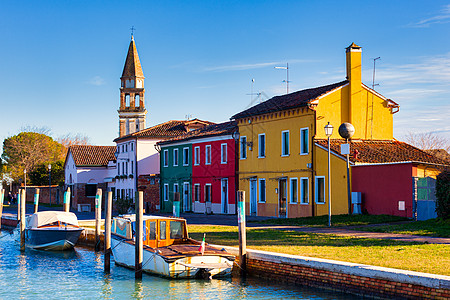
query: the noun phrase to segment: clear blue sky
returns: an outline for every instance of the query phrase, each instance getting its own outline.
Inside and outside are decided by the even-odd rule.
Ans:
[[[262,100],[285,92],[285,72],[273,68],[290,63],[290,92],[345,80],[345,48],[353,42],[363,47],[363,82],[370,86],[372,82],[373,58],[378,57],[376,72],[377,91],[400,104],[400,112],[394,115],[395,137],[401,139],[406,132],[436,131],[450,138],[450,1],[171,1],[4,1],[0,5],[1,44],[0,51],[0,140],[17,133],[25,126],[49,127],[54,138],[69,133],[87,135],[95,145],[111,145],[118,134],[118,114],[120,78],[130,39],[130,26],[136,27],[135,38],[146,81],[147,127],[172,119],[184,119],[186,115],[216,122],[226,121],[234,114],[248,107],[251,101],[251,78],[255,79],[253,90],[263,94]]]

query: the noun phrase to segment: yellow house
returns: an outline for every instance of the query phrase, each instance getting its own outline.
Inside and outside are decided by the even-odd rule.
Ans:
[[[237,114],[230,118],[237,121],[240,135],[239,150],[239,189],[246,191],[247,212],[252,215],[282,217],[300,217],[328,214],[328,208],[328,160],[327,151],[315,144],[317,140],[326,138],[324,127],[329,121],[335,128],[331,139],[340,139],[337,128],[344,122],[350,122],[355,128],[353,139],[374,140],[393,140],[393,115],[400,108],[395,102],[382,96],[361,82],[361,47],[353,44],[346,49],[347,79],[334,84],[303,90],[272,98]],[[346,162],[341,156],[332,155],[332,214],[343,214],[348,212]]]

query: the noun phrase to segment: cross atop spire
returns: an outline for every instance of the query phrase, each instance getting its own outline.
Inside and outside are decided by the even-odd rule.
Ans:
[[[134,31],[136,30],[133,25],[130,29],[131,31],[131,39],[134,40],[134,36],[132,35],[134,35]]]

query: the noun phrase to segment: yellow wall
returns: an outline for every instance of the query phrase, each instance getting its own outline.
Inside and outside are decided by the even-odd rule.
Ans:
[[[325,133],[323,129],[329,121],[334,127],[333,135],[330,137],[336,139],[341,138],[338,132],[340,124],[350,121],[355,128],[355,133],[353,139],[393,140],[393,116],[390,108],[387,107],[387,102],[375,94],[364,88],[360,92],[360,99],[358,104],[353,101],[353,106],[358,105],[358,114],[354,113],[350,120],[348,103],[349,91],[350,87],[347,85],[333,92],[320,99],[316,108],[317,114],[317,138],[326,138]],[[373,123],[372,120],[372,113],[373,115]]]
[[[441,171],[432,166],[426,165],[415,165],[415,167],[413,170],[413,176],[422,178],[423,177],[431,177],[435,179],[441,172]]]
[[[258,203],[258,215],[263,216],[274,216],[278,217],[278,195],[275,190],[279,188],[278,178],[287,176],[288,195],[290,190],[290,178],[297,178],[299,183],[301,177],[307,177],[311,178],[311,169],[308,169],[307,164],[312,162],[312,137],[314,134],[314,112],[306,108],[292,110],[269,114],[248,119],[239,120],[239,128],[240,136],[246,136],[248,142],[253,142],[253,147],[251,152],[247,146],[247,159],[239,159],[239,189],[246,191],[247,213],[249,213],[250,189],[250,183],[249,178],[254,176],[258,179],[262,178],[266,179],[266,203]],[[311,216],[311,205],[312,200],[310,195],[310,200],[308,205],[301,204],[299,199],[297,204],[287,204],[288,217]],[[309,153],[305,155],[300,155],[300,128],[309,128]],[[285,157],[281,157],[281,136],[283,130],[289,130],[290,142],[290,155]],[[266,158],[258,158],[258,135],[263,133],[266,135]],[[312,181],[309,179],[309,186],[310,192],[312,187]],[[300,198],[300,188],[299,186],[298,197]]]
[[[332,192],[331,196],[332,210],[332,215],[343,214],[347,214],[348,212],[347,176],[346,161],[332,154],[331,155],[331,188]],[[328,214],[328,151],[316,146],[315,158],[316,176],[325,176],[325,204],[320,204],[316,205],[316,215],[324,215]],[[351,167],[350,169],[350,177],[351,175]]]

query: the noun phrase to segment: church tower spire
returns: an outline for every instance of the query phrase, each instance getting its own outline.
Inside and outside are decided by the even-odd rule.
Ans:
[[[119,137],[130,134],[145,128],[145,124],[147,111],[144,104],[144,96],[145,92],[144,85],[144,77],[138,54],[133,36],[132,35],[121,79],[120,96],[120,106],[118,111],[119,115]]]

